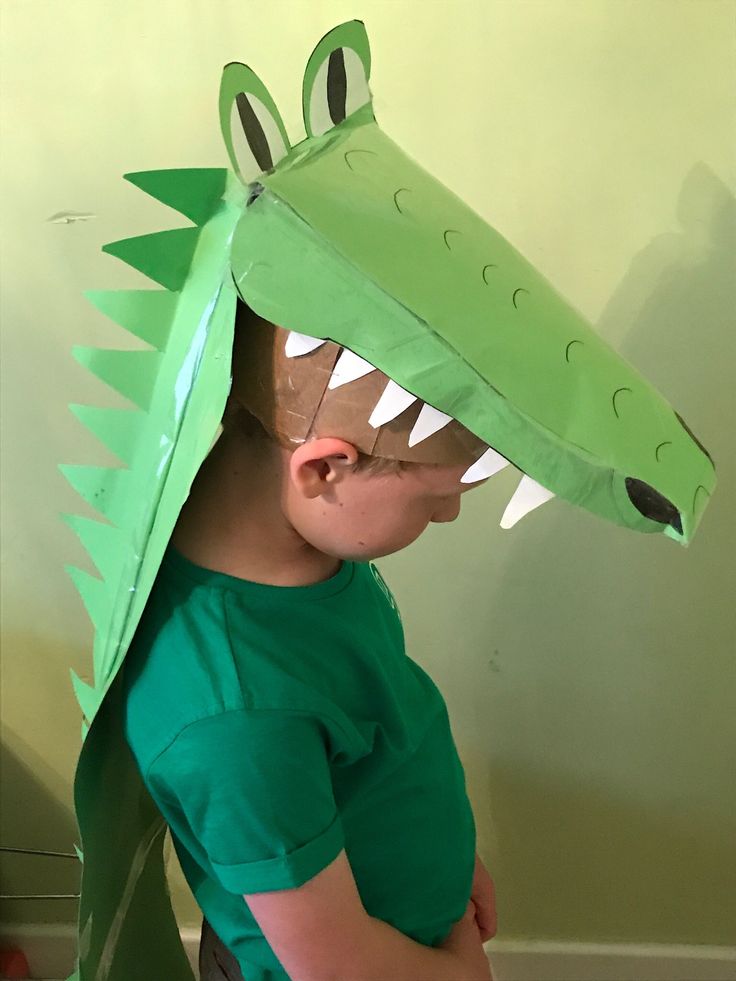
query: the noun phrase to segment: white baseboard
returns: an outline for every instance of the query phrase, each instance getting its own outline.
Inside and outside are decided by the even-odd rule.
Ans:
[[[569,942],[517,941],[491,940],[485,946],[495,981],[736,981],[736,948],[689,945],[673,945],[593,944]]]
[[[492,940],[485,945],[495,981],[736,981],[736,948],[689,945],[645,945],[564,943]],[[76,932],[72,924],[50,924],[46,925],[0,925],[0,944],[18,946],[24,951],[31,967],[31,977],[40,981],[65,981],[74,967]],[[198,928],[184,928],[181,932],[184,947],[196,973],[200,932]]]

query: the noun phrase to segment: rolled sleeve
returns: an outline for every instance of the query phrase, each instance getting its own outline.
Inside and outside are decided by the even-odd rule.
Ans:
[[[212,865],[218,879],[227,891],[241,894],[292,888],[296,888],[313,877],[335,859],[344,846],[344,838],[340,818],[336,816],[332,823],[321,835],[286,855],[260,861],[228,865],[222,865],[213,861]]]
[[[343,828],[335,803],[330,770],[327,731],[322,719],[307,713],[242,709],[226,712],[189,724],[150,765],[146,783],[180,843],[228,892],[239,894],[297,888],[332,862],[344,846]]]

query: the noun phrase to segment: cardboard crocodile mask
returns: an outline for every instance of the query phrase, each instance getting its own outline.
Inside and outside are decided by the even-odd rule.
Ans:
[[[146,343],[146,349],[118,351],[76,348],[76,359],[134,404],[129,410],[71,406],[76,415],[125,465],[118,468],[62,467],[67,479],[106,520],[67,515],[103,578],[69,568],[95,628],[93,683],[72,677],[84,716],[83,745],[74,785],[83,856],[78,972],[79,981],[128,981],[133,977],[192,979],[167,895],[162,845],[166,825],[143,786],[122,734],[118,674],[180,510],[218,428],[228,392],[237,295],[261,317],[291,333],[292,353],[306,358],[326,338],[348,352],[346,390],[374,368],[388,378],[380,425],[397,426],[403,413],[413,413],[409,438],[422,417],[421,440],[441,439],[444,426],[463,426],[480,444],[466,480],[480,479],[510,462],[522,472],[515,517],[555,495],[620,525],[643,531],[661,531],[682,544],[690,542],[716,481],[711,458],[673,409],[632,367],[618,357],[501,235],[403,153],[376,125],[368,87],[370,56],[364,26],[355,20],[338,27],[321,40],[308,62],[302,91],[307,139],[292,148],[273,100],[255,73],[239,63],[226,66],[221,85],[220,118],[234,173],[222,168],[157,171],[126,175],[134,184],[188,217],[194,225],[113,243],[104,247],[164,288],[90,293],[96,307]]]

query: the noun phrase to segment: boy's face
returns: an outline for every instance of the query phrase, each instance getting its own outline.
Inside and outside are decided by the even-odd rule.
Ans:
[[[454,521],[460,512],[461,495],[485,482],[462,484],[460,478],[469,466],[469,462],[453,466],[428,466],[416,465],[397,473],[352,472],[349,467],[357,458],[357,450],[350,444],[338,439],[319,439],[299,447],[288,462],[288,479],[283,482],[282,507],[285,515],[302,538],[323,553],[342,559],[364,561],[397,552],[415,541],[430,523]]]

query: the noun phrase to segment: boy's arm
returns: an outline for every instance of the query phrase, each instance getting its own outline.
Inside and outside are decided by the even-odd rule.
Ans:
[[[318,874],[298,888],[245,895],[245,899],[269,944],[292,981],[460,981],[462,968],[455,956],[448,951],[419,944],[384,922],[370,916],[363,906],[344,848],[334,861]]]

